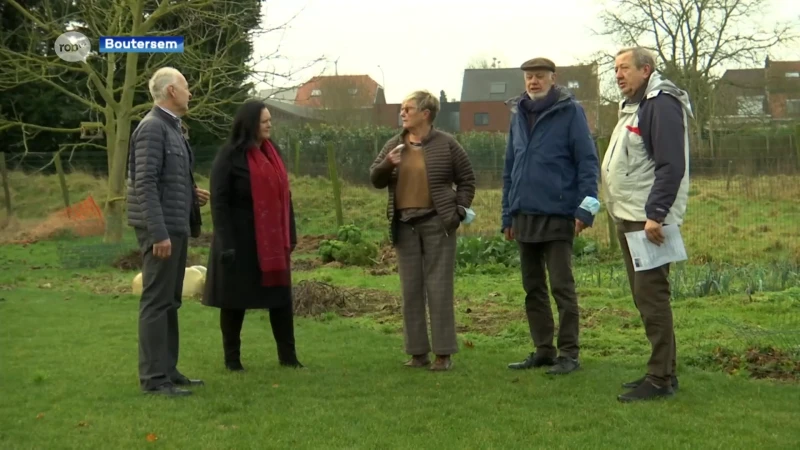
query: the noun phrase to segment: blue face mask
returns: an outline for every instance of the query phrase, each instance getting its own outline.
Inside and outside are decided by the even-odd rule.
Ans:
[[[593,216],[596,215],[600,208],[600,203],[597,199],[587,196],[583,201],[580,206],[583,209],[591,213]]]
[[[469,224],[473,221],[476,216],[476,213],[470,208],[465,208],[465,213],[466,211],[465,217],[462,222],[465,224]]]

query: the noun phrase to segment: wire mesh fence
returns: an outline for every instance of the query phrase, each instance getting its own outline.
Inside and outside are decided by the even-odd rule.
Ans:
[[[770,150],[763,146],[745,153],[740,145],[715,149],[716,155],[694,154],[690,161],[691,187],[687,216],[682,232],[690,260],[670,272],[674,300],[721,295],[779,292],[792,299],[791,306],[775,309],[769,318],[755,317],[750,321],[721,316],[707,338],[697,345],[726,342],[739,347],[778,348],[795,355],[800,351],[800,235],[800,165],[797,157],[800,151],[778,150],[774,141]],[[56,218],[69,225],[63,233],[50,233],[57,243],[58,259],[65,270],[106,266],[137,251],[134,239],[128,234],[120,243],[108,244],[97,234],[76,244],[81,229],[97,228],[96,217],[80,225],[79,215],[66,214],[66,201],[74,210],[103,211],[108,198],[106,153],[86,151],[61,156],[68,195],[63,195],[51,153],[6,154],[10,197],[2,193],[4,202],[11,201],[14,217],[22,221],[20,232],[50,229]],[[336,235],[339,223],[353,224],[375,236],[389,234],[386,213],[387,192],[371,187],[368,171],[383,143],[378,138],[331,141],[277,137],[287,167],[292,173],[292,187],[299,234],[320,237]],[[477,214],[476,221],[459,229],[459,236],[476,239],[499,240],[505,139],[503,135],[485,135],[477,145],[465,146],[477,178],[477,191],[473,206]],[[604,210],[600,210],[593,227],[584,233],[574,274],[580,288],[601,288],[629,294],[628,280],[618,257],[612,265],[580,253],[586,250],[615,252],[616,236]],[[200,184],[205,185],[217,148],[195,147],[196,170]],[[459,245],[460,270],[468,271],[483,263],[483,255],[472,255],[469,244]],[[211,231],[211,218],[207,207],[204,211],[205,232]],[[193,245],[207,245],[208,237],[193,241]],[[504,252],[502,245],[493,244],[492,251]],[[77,206],[95,203],[95,209]],[[484,254],[488,247],[477,245]],[[340,183],[332,183],[332,173]]]

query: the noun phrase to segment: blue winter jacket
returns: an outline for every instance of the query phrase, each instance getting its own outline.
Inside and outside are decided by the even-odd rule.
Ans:
[[[502,201],[502,229],[510,228],[513,216],[519,214],[556,215],[577,218],[589,226],[593,225],[594,214],[579,206],[588,197],[597,202],[599,161],[584,110],[567,89],[559,86],[560,96],[553,106],[539,114],[531,130],[526,116],[520,106],[521,96],[512,100],[512,114],[504,167]]]

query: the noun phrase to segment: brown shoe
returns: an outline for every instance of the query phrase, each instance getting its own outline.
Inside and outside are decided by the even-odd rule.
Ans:
[[[433,364],[430,368],[431,371],[447,371],[451,369],[453,364],[452,360],[449,355],[442,356],[440,355],[436,357],[436,358]]]
[[[417,368],[424,367],[430,365],[430,360],[427,355],[423,354],[424,355],[415,355],[403,365],[407,367]]]

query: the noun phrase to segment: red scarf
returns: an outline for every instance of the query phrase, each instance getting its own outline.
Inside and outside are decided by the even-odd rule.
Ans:
[[[253,202],[256,245],[259,266],[262,273],[262,286],[290,286],[290,248],[289,185],[287,172],[275,148],[269,140],[264,140],[260,148],[252,147],[248,150],[247,157],[250,171],[251,191]]]

